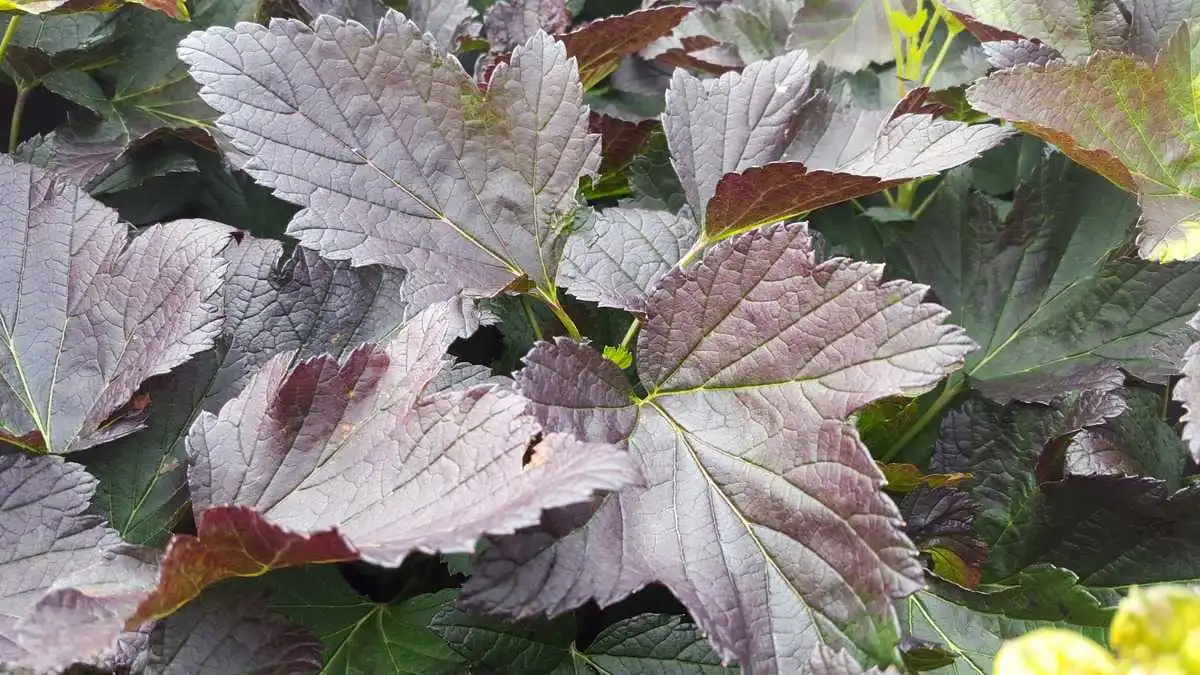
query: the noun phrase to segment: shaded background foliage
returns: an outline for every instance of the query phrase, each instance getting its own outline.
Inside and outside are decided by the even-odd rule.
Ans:
[[[514,213],[498,265],[473,238],[440,244],[451,263],[425,266],[385,229],[422,220],[397,207],[371,223],[359,179],[341,204],[303,179],[353,171],[313,127],[291,146],[266,110],[297,71],[264,83],[214,53],[304,59],[300,24],[220,27],[328,15],[381,27],[381,40],[410,36],[377,0],[195,0],[187,4],[10,6],[0,113],[13,159],[3,164],[10,212],[40,191],[81,240],[102,232],[116,247],[95,255],[115,267],[125,231],[92,197],[133,227],[166,276],[114,275],[149,296],[165,280],[198,287],[179,314],[195,322],[186,355],[156,344],[125,390],[106,380],[89,408],[21,426],[37,405],[4,400],[3,542],[12,552],[33,528],[22,499],[43,507],[79,539],[36,555],[72,572],[27,589],[16,554],[0,563],[0,595],[20,610],[0,626],[0,658],[16,667],[100,672],[723,673],[769,673],[988,672],[1001,641],[1052,624],[1102,640],[1114,607],[1130,585],[1200,579],[1195,453],[1197,264],[1194,91],[1196,11],[1175,3],[1069,3],[1047,0],[916,2],[533,0],[390,3],[458,58],[475,84],[438,105],[484,127],[479,143],[551,145],[560,167],[533,192],[555,208]],[[431,480],[399,495],[357,497],[325,514],[309,500],[338,501],[323,479],[363,483],[421,473],[448,481],[481,456],[502,469],[458,493]],[[285,489],[255,476],[293,473],[290,433],[328,454]],[[524,96],[542,96],[541,66],[559,116],[525,137]],[[707,450],[746,456],[765,476],[729,478]],[[6,227],[13,241],[54,220],[40,211]],[[369,469],[381,445],[412,448],[393,466]],[[441,54],[403,61],[451,77]],[[446,436],[444,455],[421,464],[426,439]],[[447,200],[449,218],[471,223],[470,201]],[[755,348],[743,336],[767,324],[776,332]],[[749,554],[735,538],[767,539]],[[73,452],[68,463],[27,454]],[[192,257],[191,273],[163,262]],[[352,149],[367,164],[379,149]],[[674,458],[688,446],[695,466]]]

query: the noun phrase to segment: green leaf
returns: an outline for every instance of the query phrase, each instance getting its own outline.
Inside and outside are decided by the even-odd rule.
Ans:
[[[999,580],[1015,572],[1025,565],[1024,548],[1041,496],[1037,467],[1039,459],[1051,442],[1123,412],[1124,405],[1114,394],[1094,392],[1069,396],[1053,406],[1013,404],[1004,407],[974,397],[946,417],[930,463],[931,471],[942,473],[972,473],[969,493],[980,509],[974,520],[974,529],[988,545],[989,557],[984,569],[984,581]]]
[[[1068,569],[1047,564],[1034,564],[999,583],[982,584],[974,589],[968,589],[935,577],[930,577],[930,590],[942,598],[975,611],[1005,615],[1012,618],[1054,622],[1065,622],[1077,625],[1103,628],[1108,626],[1120,598],[1118,593],[1110,589],[1090,589],[1081,585],[1079,576]]]
[[[898,241],[899,259],[915,271],[917,280],[931,284],[940,301],[954,313],[954,318],[982,348],[969,356],[966,371],[973,386],[995,400],[1046,401],[1068,391],[1121,381],[1120,368],[1148,380],[1161,381],[1175,373],[1194,332],[1185,324],[1200,302],[1200,266],[1190,262],[1164,266],[1118,255],[1137,216],[1134,202],[1108,182],[1057,154],[1043,159],[1029,177],[1018,184],[1010,212],[1004,217],[991,198],[970,186],[971,171],[950,172],[911,235]]]
[[[428,625],[430,630],[440,636],[452,650],[468,662],[475,673],[517,673],[536,675],[553,672],[570,658],[570,646],[575,636],[574,617],[570,613],[549,621],[520,621],[468,613],[451,604],[445,604],[432,618]]]
[[[100,201],[118,210],[124,219],[137,226],[158,222],[182,213],[215,220],[250,232],[256,236],[280,239],[297,207],[274,197],[268,189],[257,184],[246,174],[212,152],[191,148],[181,152],[172,148],[153,153],[137,153],[129,162],[95,185],[91,191]],[[173,158],[177,164],[167,164]]]
[[[818,59],[840,70],[857,71],[875,63],[887,63],[895,59],[885,2],[881,0],[809,0],[798,10],[792,22],[792,32],[787,44],[790,49],[807,49]],[[917,3],[896,0],[895,7],[914,6]]]
[[[37,15],[55,12],[77,12],[92,11],[111,12],[119,9],[128,2],[138,4],[161,13],[175,20],[189,21],[189,14],[185,0],[88,0],[81,2],[70,0],[0,0],[0,12]]]
[[[600,675],[649,675],[659,673],[671,673],[681,675],[724,675],[734,673],[737,669],[724,667],[706,639],[693,624],[678,616],[653,614],[642,614],[615,623],[602,631],[585,651],[571,650],[575,666],[586,666],[585,672]]]
[[[687,201],[671,160],[665,135],[660,131],[655,131],[650,136],[644,153],[633,160],[628,169],[630,187],[634,196],[622,204],[627,206],[678,213]]]
[[[321,673],[328,674],[388,673],[422,675],[463,672],[463,660],[427,626],[436,613],[457,594],[452,589],[421,595],[390,603],[377,603],[354,592],[333,566],[310,566],[274,572],[265,579],[272,589],[270,608],[309,628],[326,645],[326,663]]]
[[[1053,143],[1078,162],[1138,196],[1143,213],[1138,245],[1141,256],[1158,261],[1190,260],[1200,254],[1200,179],[1196,159],[1200,150],[1200,123],[1195,115],[1193,83],[1198,71],[1192,57],[1188,27],[1184,23],[1152,64],[1129,54],[1101,52],[1081,63],[1054,61],[1044,66],[1025,65],[996,73],[970,87],[967,98],[976,109],[1012,122],[1020,128]]]
[[[940,644],[957,656],[954,663],[930,672],[936,675],[989,675],[992,671],[993,659],[1005,640],[1017,637],[1037,628],[1056,626],[1068,626],[1098,640],[1104,640],[1104,629],[1092,627],[1076,627],[1061,621],[1057,622],[1010,618],[1002,614],[975,610],[942,598],[929,591],[923,591],[900,602],[899,609],[902,625],[908,635],[923,640]]]
[[[92,503],[94,511],[104,516],[127,543],[163,547],[187,508],[186,474],[187,459],[183,441],[187,429],[207,393],[212,373],[217,370],[218,360],[213,351],[196,356],[169,374],[153,378],[142,391],[150,397],[153,413],[149,416],[147,428],[78,456],[90,472],[100,481]]]
[[[155,12],[125,11],[108,18],[105,29],[113,32],[112,38],[57,67],[38,73],[40,79],[24,83],[32,87],[40,82],[55,93],[96,113],[94,118],[76,117],[54,134],[29,142],[22,155],[54,171],[68,171],[75,180],[85,184],[102,177],[117,166],[124,153],[162,130],[199,130],[205,135],[210,134],[215,113],[197,95],[198,87],[176,54],[178,42],[192,31],[218,25],[228,25],[255,18],[259,2],[243,0],[193,0],[193,15],[191,23],[181,23]],[[77,155],[86,153],[91,160],[86,167],[78,167]]]

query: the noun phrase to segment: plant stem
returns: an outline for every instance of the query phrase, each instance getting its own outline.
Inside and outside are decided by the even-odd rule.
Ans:
[[[11,17],[3,36],[0,40],[0,63],[3,63],[10,45],[14,38],[22,18],[22,15],[15,15]]]
[[[884,8],[889,28],[889,33],[891,38],[897,71],[897,77],[901,94],[905,91],[903,78],[904,64],[904,56],[901,44],[901,40],[892,15],[892,7],[889,0],[881,0]]]
[[[14,104],[10,129],[8,148],[10,154],[14,153],[20,140],[20,133],[21,119],[26,102],[31,89],[18,85],[17,97]],[[22,15],[14,15],[10,19],[2,38],[0,38],[0,63],[3,63],[14,37],[21,22]]]
[[[686,267],[694,258],[704,251],[707,246],[711,243],[706,234],[702,234],[693,245],[680,259],[676,266],[680,268]]]
[[[922,201],[911,213],[911,217],[915,220],[919,218],[923,212],[929,205],[940,190],[945,181],[938,183]]]
[[[891,461],[897,454],[935,419],[947,405],[949,405],[962,389],[966,379],[959,370],[947,380],[941,393],[921,417],[911,426],[904,433],[878,461],[884,463]]]
[[[541,288],[537,288],[532,294],[542,300],[549,308],[559,320],[567,331],[569,336],[576,341],[582,341],[582,335],[577,326],[558,301],[553,292],[548,292]]]
[[[15,153],[20,141],[20,131],[22,118],[25,105],[29,95],[33,89],[22,87],[17,90],[17,96],[13,107],[8,144],[8,153],[11,154]]]
[[[941,66],[957,33],[948,31],[947,36],[937,54],[934,61],[928,69],[922,82],[922,86],[928,87]]]
[[[631,323],[620,345],[621,350],[628,351],[629,346],[633,341],[641,326],[642,322],[640,318],[635,318]]]
[[[530,324],[537,341],[543,341],[544,337],[539,323],[528,300],[528,296],[522,295],[520,301],[526,317]]]

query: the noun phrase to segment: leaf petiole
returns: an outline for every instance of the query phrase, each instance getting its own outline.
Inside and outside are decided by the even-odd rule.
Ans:
[[[15,15],[11,17],[3,36],[0,40],[0,63],[3,63],[10,45],[14,38],[22,18],[22,15]]]
[[[949,376],[946,381],[940,394],[920,418],[916,420],[894,444],[879,458],[880,462],[886,463],[890,461],[910,442],[926,428],[957,396],[963,390],[966,380],[961,370]]]
[[[533,312],[532,308],[526,295],[521,295],[520,301],[523,311],[533,331],[536,341],[544,341],[544,336],[536,316]]]
[[[637,334],[642,324],[642,320],[639,318],[635,318],[631,323],[620,345],[620,348],[627,351]]]
[[[30,87],[19,87],[17,93],[11,117],[10,128],[8,143],[8,153],[11,154],[15,153],[20,141],[20,131],[24,108],[32,88]]]
[[[549,292],[539,287],[531,294],[543,301],[559,320],[567,331],[569,336],[576,341],[582,341],[583,337],[577,326],[573,320],[558,301],[554,291]]]

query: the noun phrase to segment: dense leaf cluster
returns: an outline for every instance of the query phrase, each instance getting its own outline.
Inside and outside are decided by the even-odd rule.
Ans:
[[[1131,586],[1200,580],[1200,430],[1200,115],[1200,9],[1164,0],[919,0],[623,2],[618,0],[376,0],[69,2],[0,0],[8,16],[0,53],[11,102],[9,149],[0,166],[0,671],[18,673],[586,673],[808,674],[988,673],[1002,642],[1037,629],[1068,630],[1100,641]]]

